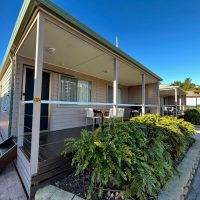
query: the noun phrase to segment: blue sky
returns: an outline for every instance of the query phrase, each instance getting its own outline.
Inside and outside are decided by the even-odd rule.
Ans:
[[[141,0],[86,0],[52,0],[58,5],[112,43],[115,43],[115,36],[118,35],[119,39],[119,48],[120,48],[163,78],[165,83],[170,83],[175,80],[183,80],[187,77],[191,77],[196,84],[200,84],[200,0]],[[0,60],[2,60],[19,11],[23,0],[1,1],[0,24]]]

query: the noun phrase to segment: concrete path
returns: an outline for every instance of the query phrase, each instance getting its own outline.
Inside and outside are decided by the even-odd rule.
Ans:
[[[193,183],[190,189],[188,196],[186,200],[200,200],[200,162],[196,173],[196,174],[194,178]],[[200,126],[198,126],[197,128],[196,126],[196,130],[197,134],[193,137],[198,138],[200,139]]]
[[[190,189],[188,196],[186,200],[200,200],[200,164],[197,170],[197,172],[193,181],[193,183]]]
[[[1,173],[0,174],[0,200],[27,200],[27,198],[18,175],[14,166],[12,162],[11,164],[7,166],[5,170]]]

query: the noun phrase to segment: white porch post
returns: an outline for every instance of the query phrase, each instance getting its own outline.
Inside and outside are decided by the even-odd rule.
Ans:
[[[182,95],[179,95],[179,107],[181,111],[182,109]]]
[[[175,88],[175,115],[177,118],[177,88]]]
[[[114,73],[113,88],[113,115],[116,116],[117,114],[117,102],[118,104],[117,99],[118,93],[117,95],[118,91],[118,60],[116,57],[114,60]]]
[[[142,115],[146,114],[145,113],[145,74],[142,74]]]
[[[196,108],[198,108],[198,101],[196,96]]]
[[[161,97],[160,96],[159,83],[158,81],[158,98],[157,96],[158,100],[157,113],[159,115],[160,115],[161,105],[161,98],[160,100]]]
[[[31,152],[31,157],[30,161],[31,169],[31,173],[32,175],[37,173],[38,167],[39,147],[40,126],[40,121],[41,101],[41,96],[42,76],[43,61],[44,31],[44,18],[40,11],[37,17],[37,24],[36,41],[36,45],[35,64],[34,85],[34,93],[33,110],[32,133]]]
[[[17,128],[18,136],[17,142],[18,144],[18,148],[22,146],[23,146],[24,132],[24,119],[25,105],[21,103],[21,99],[19,102],[18,114],[19,112],[18,119],[18,124]]]
[[[186,97],[187,96],[183,95],[183,102],[182,109],[184,112],[185,109],[186,101]]]

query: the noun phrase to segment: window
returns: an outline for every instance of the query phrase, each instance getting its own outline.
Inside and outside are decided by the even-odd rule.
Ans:
[[[90,102],[91,100],[91,83],[87,81],[82,80],[78,80],[78,85],[77,98],[78,102]]]
[[[77,102],[75,101],[82,102],[90,102],[91,100],[91,83],[87,81],[81,80],[77,80],[77,79],[62,75],[61,76],[61,83],[60,100],[63,101],[68,101]]]
[[[108,99],[107,97],[108,103],[113,103],[113,87],[112,86],[108,86],[108,97],[107,95]],[[118,103],[122,103],[123,99],[122,89],[120,88],[118,88],[118,94],[117,101]]]

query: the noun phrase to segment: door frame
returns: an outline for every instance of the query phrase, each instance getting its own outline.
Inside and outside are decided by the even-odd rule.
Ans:
[[[25,101],[25,97],[24,99],[25,95],[23,94],[25,94],[26,80],[26,70],[27,68],[35,70],[33,69],[35,69],[34,66],[26,64],[23,64],[23,75],[22,86],[22,90],[21,97],[22,101]],[[51,87],[52,89],[51,85],[52,87],[52,72],[48,70],[44,69],[43,72],[49,73],[49,100],[51,100],[52,92]],[[51,104],[48,104],[48,124],[47,128],[48,126],[47,130],[39,131],[42,132],[46,132],[50,131],[50,124],[51,108]],[[29,134],[28,132],[27,134]]]

